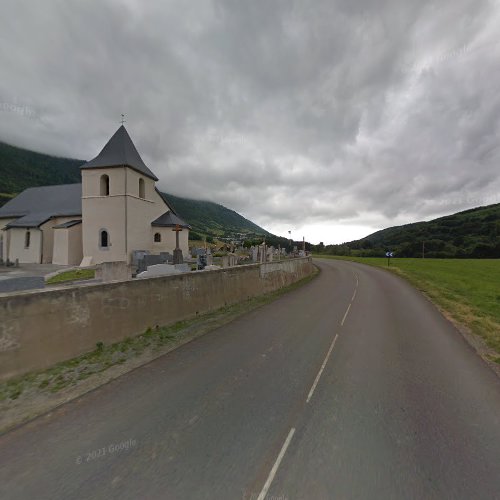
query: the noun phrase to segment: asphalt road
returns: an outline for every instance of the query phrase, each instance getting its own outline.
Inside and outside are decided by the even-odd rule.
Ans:
[[[382,270],[340,261],[317,261],[322,271],[316,280],[247,315],[28,424],[0,437],[0,499],[10,499],[319,499],[500,499],[500,380],[427,300],[402,280]]]

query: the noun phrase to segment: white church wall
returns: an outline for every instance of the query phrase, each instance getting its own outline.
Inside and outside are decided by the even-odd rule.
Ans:
[[[93,264],[104,262],[130,260],[132,250],[152,250],[153,244],[151,234],[151,222],[168,210],[162,198],[156,193],[154,181],[129,168],[92,169],[82,171],[82,206],[83,228],[83,253],[85,257],[91,256]],[[109,175],[109,196],[100,196],[100,184],[102,175]],[[106,250],[100,247],[99,235],[102,230],[107,230],[110,238],[110,245]],[[145,194],[144,199],[139,196],[139,179],[144,180]]]
[[[10,233],[9,254],[9,259],[14,262],[17,258],[20,263],[41,263],[42,237],[42,232],[36,228],[11,228],[7,231]],[[28,231],[30,233],[29,240],[29,246],[26,246],[26,235]]]
[[[100,181],[102,175],[107,175],[109,178],[109,197],[116,196],[123,196],[125,189],[125,167],[121,168],[106,168],[88,169],[82,171],[82,196],[87,197],[101,197],[101,186]]]
[[[120,261],[126,260],[125,241],[125,221],[124,217],[125,207],[125,196],[117,196],[112,198],[98,198],[82,199],[83,233],[83,255],[92,257],[92,264],[105,262]],[[107,231],[108,235],[108,247],[104,248],[100,246],[100,235],[102,231]]]
[[[0,237],[1,243],[0,256],[5,260],[7,259],[8,255],[9,243],[10,239],[10,235],[9,231],[5,230],[6,225],[16,219],[10,218],[4,218],[0,220]]]
[[[82,224],[79,224],[68,228],[68,265],[79,265],[81,262],[83,257],[82,234]]]
[[[138,250],[153,250],[153,239],[151,222],[160,216],[158,208],[160,208],[153,204],[144,207],[144,202],[128,198],[129,203],[128,216],[129,251]]]
[[[80,217],[70,216],[66,217],[59,217],[51,219],[40,226],[43,233],[42,242],[42,263],[53,263],[54,245],[54,234],[55,230],[52,228],[55,226],[67,222]]]
[[[139,181],[141,178],[144,182],[144,199],[148,200],[152,202],[156,202],[154,195],[156,194],[155,187],[155,181],[134,170],[129,168],[127,172],[127,195],[128,195],[134,198],[140,199],[139,185]]]
[[[55,264],[64,265],[79,265],[81,262],[83,257],[82,246],[82,223],[68,228],[59,228],[54,230],[54,249],[52,262]]]
[[[126,259],[125,242],[125,221],[124,217],[125,209],[125,166],[124,168],[92,169],[82,171],[82,210],[83,230],[82,234],[83,252],[84,257],[92,257],[92,264],[116,261],[122,261]],[[109,196],[100,196],[100,181],[102,175],[109,175]],[[106,249],[100,246],[100,235],[103,230],[108,231],[109,245]]]
[[[54,241],[53,256],[52,260],[53,264],[64,265],[68,265],[68,229],[64,228],[59,228],[54,230]]]
[[[176,246],[176,237],[172,227],[157,227],[153,226],[151,233],[151,241],[153,241],[153,246],[152,251],[155,253],[164,252],[168,252],[172,254]],[[186,257],[189,251],[188,242],[188,230],[184,229],[179,234],[179,246],[183,252],[183,256]],[[154,237],[155,233],[159,233],[161,238],[161,243],[154,243]]]
[[[52,262],[54,242],[54,233],[53,226],[56,225],[55,220],[50,220],[40,226],[41,231],[43,232],[42,243],[42,248],[41,263],[50,263]]]

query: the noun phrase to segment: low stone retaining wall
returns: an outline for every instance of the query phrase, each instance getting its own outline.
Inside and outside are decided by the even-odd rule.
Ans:
[[[312,258],[302,258],[270,263],[247,265],[207,272],[203,271],[184,274],[110,283],[84,285],[77,287],[17,293],[0,297],[0,381],[35,370],[42,369],[93,350],[97,342],[112,343],[143,333],[148,327],[165,326],[207,312],[282,288],[310,275],[313,271]]]

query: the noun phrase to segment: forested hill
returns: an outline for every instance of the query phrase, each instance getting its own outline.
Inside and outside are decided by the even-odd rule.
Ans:
[[[331,245],[324,248],[325,252],[341,255],[350,254],[364,256],[383,256],[387,250],[392,250],[398,257],[421,257],[424,249],[426,258],[447,258],[451,257],[472,258],[500,258],[500,203],[487,206],[479,207],[436,219],[428,222],[421,222],[400,226],[393,227],[376,232],[360,240],[353,241],[342,245]]]
[[[175,196],[170,194],[164,193],[169,203],[182,218],[189,222],[195,232],[206,233],[208,229],[211,234],[216,236],[218,235],[243,233],[251,235],[255,235],[270,236],[270,233],[234,211],[213,202],[188,199]]]
[[[30,187],[75,183],[81,182],[80,167],[85,161],[79,160],[55,157],[12,146],[0,142],[0,206],[4,204],[15,195]],[[268,232],[240,215],[236,212],[213,202],[193,200],[165,194],[178,214],[188,222],[193,228],[193,236],[200,235],[206,235],[210,237],[233,237],[241,233],[247,235],[244,239],[261,239],[265,236],[272,236]]]
[[[19,148],[0,142],[0,206],[7,202],[12,196],[30,187],[49,185],[77,183],[81,181],[79,168],[84,162],[79,160],[55,157]]]

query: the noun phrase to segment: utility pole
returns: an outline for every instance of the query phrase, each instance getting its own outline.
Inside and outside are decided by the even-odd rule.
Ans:
[[[425,256],[425,241],[423,241],[422,244],[422,257],[424,260]]]

